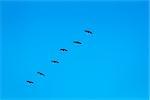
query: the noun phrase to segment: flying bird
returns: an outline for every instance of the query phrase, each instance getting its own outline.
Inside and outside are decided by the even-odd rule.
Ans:
[[[60,51],[69,51],[67,49],[61,48]]]
[[[93,32],[89,30],[84,30],[84,32],[91,34],[93,34]]]
[[[53,63],[60,63],[58,61],[54,60],[50,61]]]
[[[35,82],[27,80],[26,82],[30,83],[28,84],[33,84]]]
[[[83,44],[81,42],[77,41],[73,41],[73,43],[78,44]]]
[[[40,72],[38,72],[36,73],[42,76],[44,76],[46,75]]]

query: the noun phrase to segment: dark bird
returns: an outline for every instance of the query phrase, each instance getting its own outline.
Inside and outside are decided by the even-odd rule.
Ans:
[[[67,49],[61,48],[60,51],[69,51]]]
[[[92,34],[94,33],[88,30],[84,30],[84,32],[91,34]]]
[[[35,83],[32,81],[27,80],[26,82],[30,83],[31,84]]]
[[[60,63],[58,61],[54,60],[50,61],[53,63]]]
[[[83,44],[81,42],[77,41],[73,41],[73,43],[79,44]]]
[[[46,75],[40,72],[38,72],[36,73],[42,76],[44,76]]]

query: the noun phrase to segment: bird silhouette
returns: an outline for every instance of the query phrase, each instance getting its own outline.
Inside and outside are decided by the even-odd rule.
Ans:
[[[81,42],[77,41],[73,41],[73,43],[78,44],[83,44]]]
[[[30,83],[28,84],[33,84],[35,82],[27,80],[26,82]]]
[[[38,72],[36,73],[42,76],[44,76],[46,75],[40,72]]]
[[[61,48],[60,51],[69,51],[67,49],[63,48]]]
[[[57,64],[60,63],[58,60],[51,60],[51,63]],[[93,34],[93,32],[87,29],[83,31],[87,33],[89,34]],[[82,44],[82,42],[75,40],[77,41],[73,41],[74,44],[78,44],[78,45]],[[59,50],[63,52],[67,52],[68,50],[64,48],[60,48]],[[29,80],[25,81],[30,84],[34,84],[35,85],[33,81]],[[45,76],[45,74],[41,72],[37,71],[39,72],[36,73],[42,76]]]
[[[92,34],[94,33],[89,30],[84,30],[84,32],[91,34]]]
[[[59,62],[55,60],[51,60],[52,63],[59,63]]]

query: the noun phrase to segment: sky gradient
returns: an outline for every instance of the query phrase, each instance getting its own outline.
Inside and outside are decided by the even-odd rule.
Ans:
[[[2,2],[2,69],[2,100],[16,98],[48,98],[62,100],[66,98],[77,98],[82,100],[81,98],[87,99],[100,98],[136,98],[144,100],[148,100],[148,2]],[[93,30],[94,35],[89,35],[84,32],[85,29]],[[55,58],[61,62],[58,64],[52,64],[50,61]],[[47,76],[43,77],[36,74],[37,70],[43,72]],[[26,83],[26,80],[32,80],[36,83],[31,86]],[[73,44],[74,39],[82,42],[82,45],[77,45]],[[67,48],[68,52],[63,53],[58,50],[61,48]]]

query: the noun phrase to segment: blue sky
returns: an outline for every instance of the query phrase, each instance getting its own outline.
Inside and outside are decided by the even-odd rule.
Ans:
[[[139,98],[147,98],[148,94],[148,2],[2,2],[2,97],[4,100],[7,98],[106,98],[117,98],[115,97],[128,98],[132,97]],[[95,33],[91,36],[84,32],[85,28],[91,30]],[[60,61],[60,64],[50,64],[51,59],[56,59]],[[80,45],[74,45],[73,40],[79,40],[84,44]],[[43,72],[47,76],[43,77],[36,74],[37,70]],[[31,86],[26,83],[26,80],[32,80],[36,83]],[[69,51],[65,53],[59,51],[60,48],[67,48]]]

